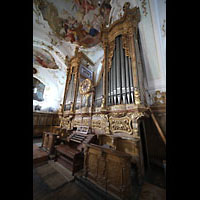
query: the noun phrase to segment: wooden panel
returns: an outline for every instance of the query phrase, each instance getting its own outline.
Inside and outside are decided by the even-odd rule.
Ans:
[[[128,199],[130,194],[131,181],[130,176],[131,178],[130,169],[131,164],[130,158],[132,157],[127,154],[117,151],[101,147],[102,146],[94,145],[87,145],[86,156],[85,168],[86,172],[86,177],[90,180],[100,188],[106,191],[112,195],[121,199]]]
[[[58,127],[59,123],[59,120],[60,122],[58,114],[54,113],[44,113],[34,112],[33,115],[33,136],[42,136],[43,132],[46,131],[51,131],[52,126],[56,126],[57,125]]]
[[[116,144],[117,144],[116,149],[116,150],[124,152],[130,154],[134,156],[139,156],[139,149],[137,143],[132,141],[121,139],[119,138]]]
[[[118,196],[120,196],[121,190],[120,192],[120,187],[118,187],[122,185],[122,173],[121,171],[122,169],[119,162],[109,158],[107,158],[107,171],[106,169],[107,173],[107,184],[108,190],[109,190]]]
[[[151,118],[149,119],[145,119],[145,127],[146,133],[147,145],[148,153],[150,161],[153,160],[160,160],[161,162],[166,159],[166,150],[165,145],[162,140],[159,134],[157,129],[154,124],[152,119]],[[158,150],[159,148],[159,152]]]

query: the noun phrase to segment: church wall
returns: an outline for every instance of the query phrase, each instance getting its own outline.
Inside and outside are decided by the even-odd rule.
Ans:
[[[33,101],[33,107],[35,107],[37,105],[41,106],[41,111],[46,112],[44,111],[48,112],[50,107],[54,113],[55,112],[59,109],[60,103],[62,103],[62,101],[64,93],[65,81],[66,77],[64,73],[59,70],[57,70],[47,69],[39,66],[35,66],[37,67],[37,73],[32,76],[40,80],[45,86],[44,95],[43,94],[44,100],[45,101]]]

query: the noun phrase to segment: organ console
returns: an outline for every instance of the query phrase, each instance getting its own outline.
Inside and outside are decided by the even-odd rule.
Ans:
[[[83,168],[84,158],[84,146],[85,144],[89,144],[91,142],[95,142],[95,135],[90,133],[92,132],[91,131],[89,127],[88,127],[82,126],[84,127],[78,127],[76,131],[72,131],[74,132],[69,136],[65,142],[65,144],[61,144],[55,147],[56,149],[56,159],[59,163],[63,165],[71,171],[72,171],[72,175],[74,175],[74,173]]]

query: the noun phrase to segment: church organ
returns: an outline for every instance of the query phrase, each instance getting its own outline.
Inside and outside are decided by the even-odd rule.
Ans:
[[[138,29],[138,24],[140,20],[139,8],[129,9],[130,3],[124,4],[124,15],[118,20],[108,27],[102,27],[101,32],[101,38],[104,50],[103,68],[100,81],[98,85],[94,86],[92,67],[92,62],[81,52],[77,48],[75,52],[75,56],[70,59],[66,58],[67,70],[67,76],[66,85],[62,109],[61,126],[69,130],[82,126],[86,126],[90,128],[92,134],[97,136],[97,141],[88,140],[87,145],[83,146],[85,150],[84,163],[85,177],[93,182],[105,190],[105,184],[101,184],[95,171],[91,165],[103,162],[98,168],[102,173],[100,176],[107,179],[108,183],[113,183],[115,188],[111,193],[115,193],[121,199],[128,199],[124,192],[131,188],[123,182],[117,181],[118,173],[130,174],[131,163],[137,167],[138,179],[140,183],[144,174],[144,147],[145,143],[142,143],[141,138],[140,125],[144,117],[148,117],[149,113],[145,103],[145,93],[143,72],[141,63],[140,52],[137,39]],[[121,163],[125,162],[129,163],[124,167],[115,170],[111,176],[109,176],[111,169],[111,164],[105,160],[110,157],[117,160]],[[68,139],[71,142],[82,144],[84,137],[74,132]],[[118,194],[117,187],[125,187],[125,189]],[[96,157],[94,158],[91,152],[96,152]],[[77,152],[77,147],[75,151],[74,156]],[[105,153],[105,157],[101,156]],[[59,153],[59,146],[57,149]]]

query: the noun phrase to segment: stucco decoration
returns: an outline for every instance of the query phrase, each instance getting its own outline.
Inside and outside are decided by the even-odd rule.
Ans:
[[[121,18],[123,15],[124,14],[123,7],[126,2],[129,2],[130,4],[130,8],[137,7],[138,5],[136,1],[137,0],[112,0],[110,1],[111,9],[109,19],[110,24],[111,24],[115,21]]]
[[[43,16],[44,20],[46,20],[53,31],[53,32],[57,37],[78,45],[86,47],[90,47],[94,46],[100,42],[100,29],[103,24],[109,24],[109,15],[111,8],[109,0],[100,1],[96,0],[90,1],[92,0],[58,0],[60,1],[52,0],[34,0],[36,6],[41,12]],[[56,45],[57,41],[52,39],[52,44]],[[48,34],[51,36],[51,32]]]

